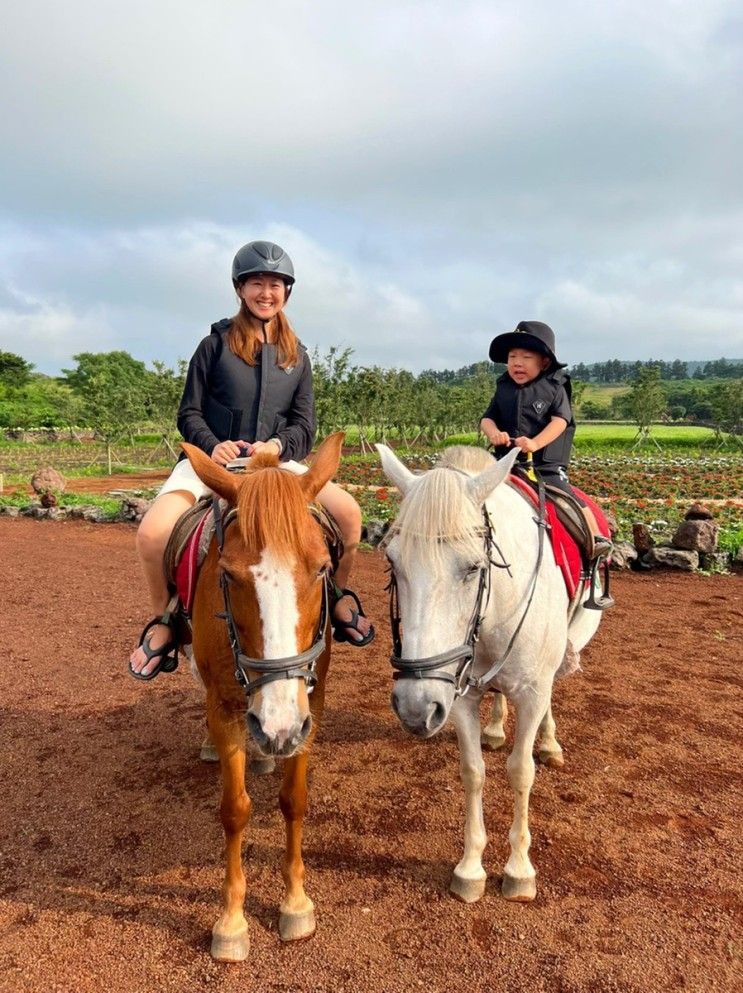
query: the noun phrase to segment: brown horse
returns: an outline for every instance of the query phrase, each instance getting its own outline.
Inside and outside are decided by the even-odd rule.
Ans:
[[[283,941],[308,937],[315,929],[314,907],[304,890],[304,867],[301,853],[302,825],[307,803],[306,777],[308,753],[322,713],[330,649],[326,584],[329,557],[321,529],[308,510],[308,504],[336,472],[344,434],[338,432],[321,445],[311,468],[301,476],[279,468],[275,455],[257,454],[244,474],[233,475],[192,445],[183,446],[201,480],[228,504],[198,579],[192,617],[194,657],[205,686],[208,728],[219,755],[222,774],[221,818],[226,838],[226,869],[223,890],[223,912],[213,927],[211,953],[219,960],[240,961],[249,953],[248,925],[243,910],[246,887],[240,847],[252,804],[245,788],[246,724],[261,754],[285,759],[279,799],[286,826],[286,849],[281,870],[287,890],[280,908],[279,931]]]

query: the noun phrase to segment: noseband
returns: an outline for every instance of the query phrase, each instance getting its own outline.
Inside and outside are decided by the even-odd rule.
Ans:
[[[307,693],[311,693],[317,680],[316,661],[325,650],[327,621],[329,614],[329,600],[328,581],[324,580],[320,613],[316,635],[309,649],[296,655],[275,659],[259,659],[248,656],[242,651],[238,630],[234,617],[229,589],[230,582],[225,573],[221,571],[220,582],[225,610],[215,615],[226,622],[229,641],[235,665],[235,678],[249,699],[260,687],[280,679],[303,679],[307,685]],[[223,517],[218,498],[213,499],[213,510],[216,537],[220,554],[223,550],[225,531],[237,515],[234,507]],[[251,679],[250,671],[260,673],[259,677]]]
[[[546,526],[544,485],[540,479],[538,517],[533,518],[538,527],[538,554],[525,609],[503,655],[483,676],[475,678],[471,672],[481,625],[489,603],[491,588],[491,567],[506,569],[511,577],[510,567],[495,539],[495,530],[486,507],[483,505],[485,560],[479,571],[478,589],[464,642],[459,646],[423,659],[408,659],[402,657],[401,618],[399,608],[399,595],[394,569],[390,564],[390,578],[387,588],[390,593],[390,617],[393,645],[390,661],[394,670],[393,679],[437,679],[454,685],[455,698],[464,696],[473,687],[483,691],[505,664],[525,621],[532,602],[543,554],[544,534]],[[442,668],[453,662],[458,663],[455,673],[446,671]],[[501,562],[494,561],[491,555],[492,548],[497,549]]]

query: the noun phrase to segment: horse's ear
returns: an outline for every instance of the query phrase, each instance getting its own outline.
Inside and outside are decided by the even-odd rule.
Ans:
[[[476,504],[481,505],[496,487],[502,483],[508,476],[520,452],[520,448],[514,447],[514,449],[501,459],[494,462],[494,465],[467,482],[467,490]]]
[[[376,444],[375,446],[380,456],[384,473],[394,485],[396,485],[404,496],[417,477],[401,462],[390,448],[383,444]]]
[[[338,469],[345,432],[336,432],[325,439],[319,447],[308,472],[298,477],[299,481],[308,501],[313,500],[326,483],[334,477]]]
[[[241,476],[229,472],[215,462],[200,449],[193,445],[183,442],[181,446],[197,475],[206,486],[231,504],[235,504],[237,500],[237,493],[242,480]]]

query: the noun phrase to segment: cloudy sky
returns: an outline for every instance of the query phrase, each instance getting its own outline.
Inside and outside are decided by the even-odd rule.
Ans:
[[[308,347],[351,346],[356,362],[411,368],[454,368],[486,357],[490,337],[529,317],[554,326],[561,360],[743,358],[743,6],[724,0],[561,0],[467,2],[244,0],[66,0],[24,0],[5,11],[0,39],[0,349],[18,352],[44,372],[57,373],[79,351],[127,350],[142,360],[188,358],[211,322],[236,310],[228,273],[235,249],[254,237],[278,241],[292,255],[298,276],[288,315]]]

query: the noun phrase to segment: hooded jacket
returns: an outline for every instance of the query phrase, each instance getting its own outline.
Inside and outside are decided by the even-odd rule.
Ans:
[[[189,364],[184,391],[178,413],[177,424],[183,438],[209,454],[219,442],[224,440],[265,441],[275,437],[282,442],[281,461],[302,460],[309,454],[314,440],[316,423],[310,359],[304,346],[300,342],[297,365],[286,369],[279,367],[276,345],[267,343],[262,346],[256,366],[249,365],[229,349],[226,339],[232,324],[232,319],[224,319],[212,325],[210,334],[200,342]]]
[[[571,387],[569,375],[560,369],[553,368],[539,375],[536,379],[520,386],[506,372],[497,379],[495,393],[483,417],[493,420],[501,431],[505,431],[513,438],[521,436],[533,438],[550,423],[553,416],[559,416],[567,422],[567,428],[559,437],[542,449],[533,454],[534,465],[541,466],[568,467],[575,427],[570,401]],[[510,447],[498,446],[494,453],[498,459],[508,453]],[[522,451],[518,461],[526,461],[526,455]]]

